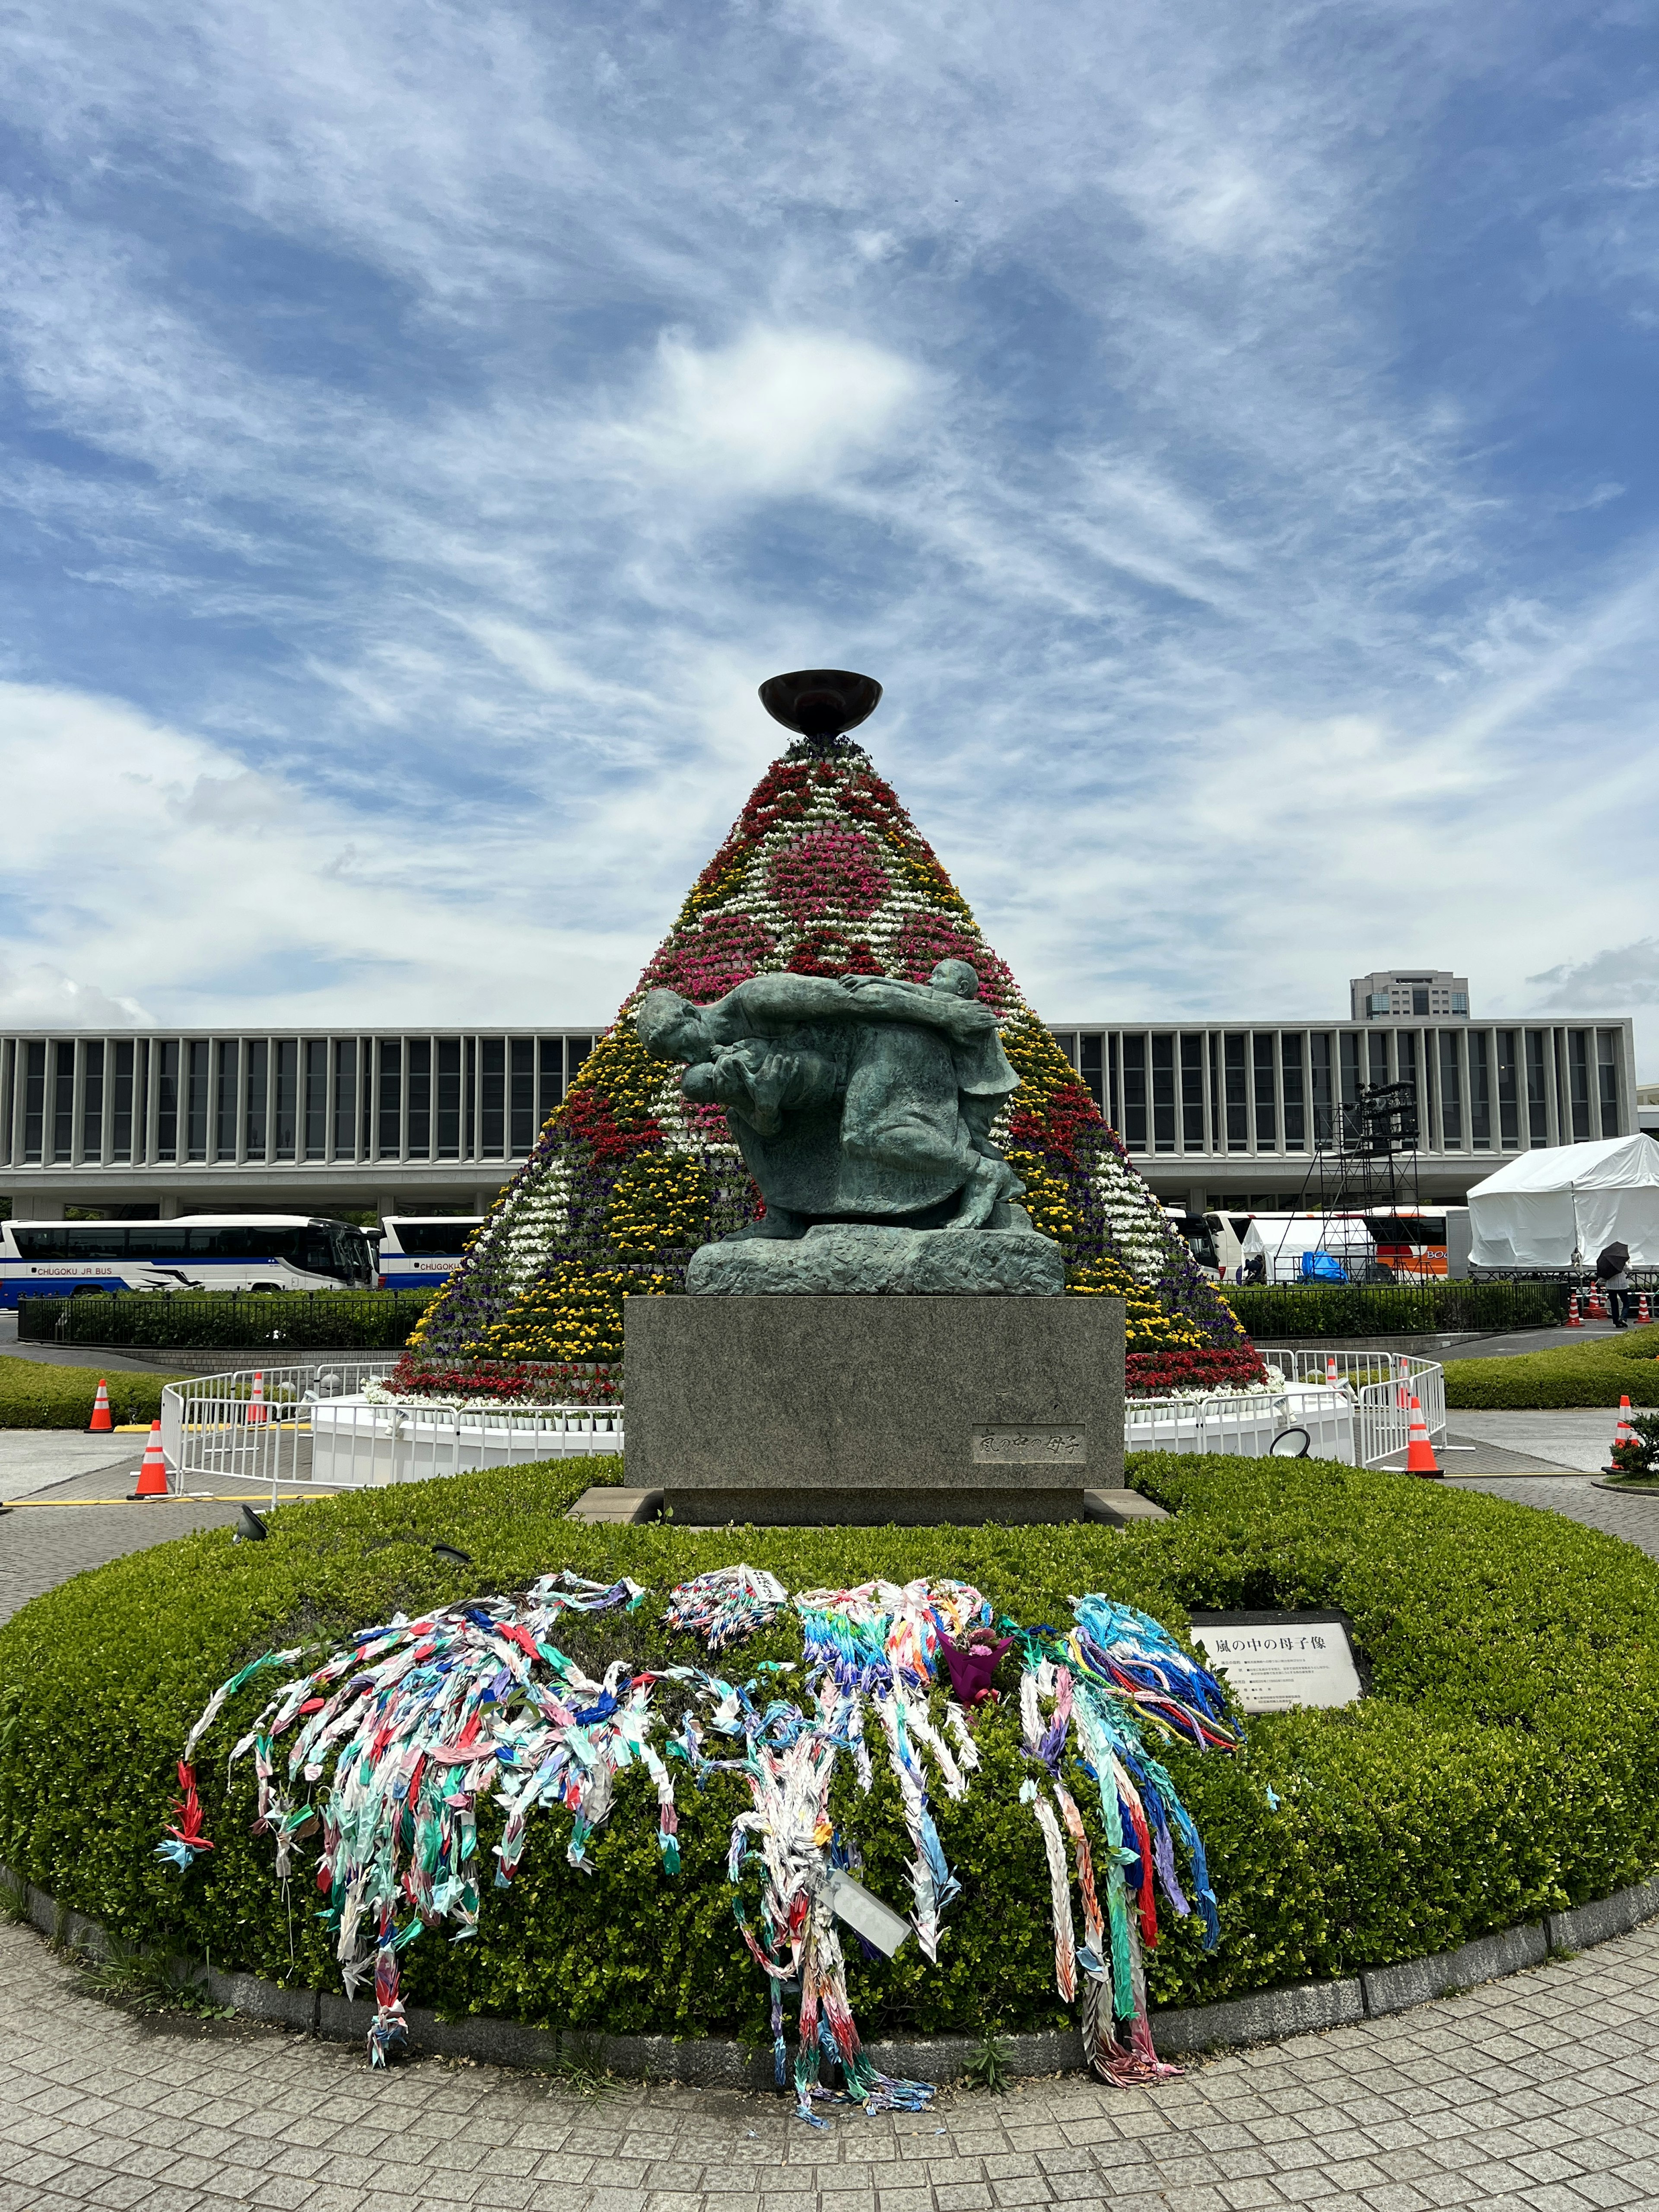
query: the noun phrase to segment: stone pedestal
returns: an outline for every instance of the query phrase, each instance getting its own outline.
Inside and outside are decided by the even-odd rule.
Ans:
[[[1123,1487],[1124,1310],[1113,1297],[814,1295],[811,1294],[629,1298],[625,1306],[626,1455],[629,1486],[662,1490],[665,1506],[681,1524],[857,1525],[1062,1522],[1085,1518],[1085,1492]]]

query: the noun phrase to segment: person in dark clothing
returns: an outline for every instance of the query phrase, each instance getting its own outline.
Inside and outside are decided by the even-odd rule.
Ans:
[[[1624,1329],[1628,1326],[1627,1316],[1631,1291],[1628,1246],[1621,1242],[1610,1243],[1598,1254],[1595,1267],[1596,1279],[1607,1294],[1610,1316],[1616,1328]]]

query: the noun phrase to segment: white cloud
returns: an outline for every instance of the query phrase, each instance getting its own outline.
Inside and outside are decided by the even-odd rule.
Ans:
[[[726,346],[702,349],[677,334],[660,340],[653,386],[640,413],[594,432],[597,450],[615,456],[613,465],[663,480],[682,495],[691,487],[714,498],[833,495],[842,477],[868,462],[888,444],[920,396],[923,380],[911,365],[879,347],[830,332],[755,327]]]
[[[146,1024],[152,1018],[136,1000],[113,997],[94,985],[80,982],[46,962],[37,962],[21,969],[0,957],[0,1029],[99,1028],[125,1029]]]

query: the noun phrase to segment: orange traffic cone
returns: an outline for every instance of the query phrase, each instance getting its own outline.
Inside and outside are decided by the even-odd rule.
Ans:
[[[112,1431],[113,1426],[106,1382],[101,1376],[97,1384],[94,1404],[89,1424],[88,1433],[105,1433]]]
[[[1638,1441],[1630,1424],[1631,1402],[1627,1395],[1621,1395],[1620,1414],[1613,1439],[1614,1448],[1623,1443],[1632,1443]]]
[[[1576,1287],[1571,1294],[1568,1314],[1565,1326],[1571,1328],[1583,1328],[1583,1324],[1580,1313],[1579,1298]]]
[[[153,1421],[133,1497],[139,1498],[164,1496],[168,1492],[167,1465],[161,1441],[161,1421]]]
[[[1334,1389],[1339,1386],[1339,1377],[1334,1357],[1328,1352],[1327,1367],[1327,1378],[1328,1387]]]
[[[1434,1455],[1429,1435],[1417,1396],[1413,1394],[1410,1398],[1408,1441],[1406,1471],[1426,1479],[1438,1479],[1443,1476]]]
[[[247,1425],[258,1425],[265,1423],[268,1417],[264,1398],[262,1371],[256,1371],[253,1377],[252,1395],[245,1410],[245,1420]]]
[[[1637,1307],[1637,1316],[1639,1325],[1648,1325],[1650,1321],[1649,1294],[1645,1291],[1638,1294]]]

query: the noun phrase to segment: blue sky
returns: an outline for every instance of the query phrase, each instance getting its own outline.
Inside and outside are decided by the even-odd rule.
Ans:
[[[0,1019],[583,1021],[609,1017],[776,744],[753,690],[779,668],[860,666],[888,687],[866,738],[1036,1002],[1054,1018],[1342,1013],[1349,975],[1400,962],[1468,972],[1477,1012],[1634,1011],[1644,1075],[1659,1073],[1659,903],[1653,880],[1659,648],[1659,100],[1650,9],[1523,6],[925,6],[898,0],[687,6],[28,6],[9,40],[1,169],[1,626]]]

